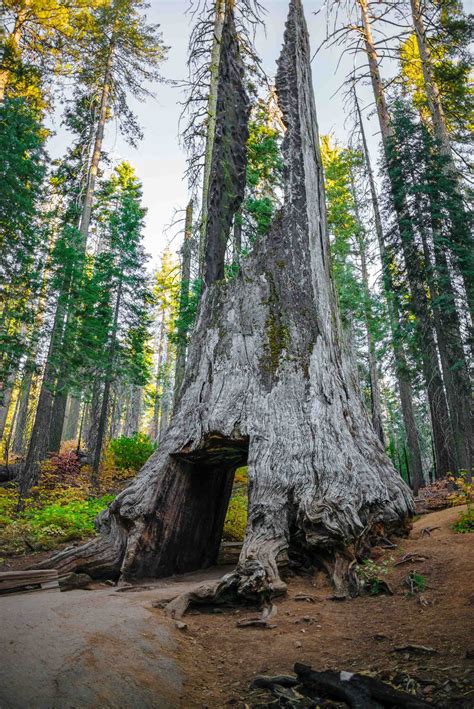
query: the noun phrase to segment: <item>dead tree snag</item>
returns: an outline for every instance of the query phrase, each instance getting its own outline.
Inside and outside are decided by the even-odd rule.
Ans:
[[[132,483],[98,519],[99,538],[80,549],[58,555],[52,563],[59,568],[80,570],[96,576],[111,574],[125,578],[161,576],[200,568],[215,561],[235,467],[247,461],[249,474],[249,510],[247,530],[238,566],[216,585],[175,606],[180,613],[189,600],[203,600],[210,597],[256,601],[285,590],[278,568],[279,558],[295,556],[326,567],[339,595],[357,593],[357,582],[353,565],[375,531],[404,531],[414,508],[410,492],[390,463],[362,405],[350,359],[345,352],[331,279],[321,163],[310,64],[310,51],[301,0],[291,0],[276,85],[287,131],[283,144],[285,168],[286,201],[268,236],[260,240],[234,280],[213,280],[204,290],[198,320],[192,337],[182,393],[163,442]],[[239,156],[239,150],[229,150],[229,155]],[[243,100],[240,115],[247,110]]]

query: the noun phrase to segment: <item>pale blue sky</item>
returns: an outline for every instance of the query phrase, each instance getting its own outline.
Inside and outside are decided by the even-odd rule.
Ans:
[[[185,166],[185,156],[179,144],[178,123],[181,107],[179,103],[183,96],[180,89],[164,84],[155,87],[156,97],[141,104],[131,102],[144,132],[144,138],[137,149],[130,148],[121,137],[115,125],[109,124],[106,137],[106,146],[115,160],[126,159],[131,162],[144,186],[144,204],[148,209],[145,236],[145,247],[152,257],[152,265],[156,265],[160,254],[176,229],[164,234],[165,228],[172,220],[175,209],[184,209],[188,198],[186,181],[183,177]],[[341,49],[322,50],[313,62],[312,67],[320,134],[333,132],[340,141],[347,140],[350,121],[345,127],[342,92],[335,94],[352,65],[352,59],[348,57],[337,67]],[[189,0],[151,0],[149,19],[160,24],[164,43],[170,47],[167,61],[163,64],[162,72],[166,79],[179,80],[187,76],[187,48],[191,21],[185,13]],[[256,45],[267,74],[272,77],[275,72],[275,63],[281,49],[285,21],[288,8],[288,0],[260,0],[267,11],[265,19],[266,33],[258,32]],[[313,53],[325,36],[324,15],[315,16],[314,12],[321,6],[321,0],[306,0],[304,4]],[[52,140],[50,151],[55,157],[63,151],[66,140],[57,122],[58,135]],[[376,158],[376,121],[374,117],[366,124]],[[359,92],[363,105],[371,103],[369,87],[361,87]],[[179,237],[175,237],[173,248],[179,247]]]

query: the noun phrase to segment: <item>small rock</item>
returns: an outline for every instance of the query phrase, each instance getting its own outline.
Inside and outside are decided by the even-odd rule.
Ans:
[[[186,630],[188,626],[187,625],[186,623],[179,621],[175,621],[175,627],[180,630]]]
[[[76,573],[72,572],[63,577],[59,578],[59,585],[61,591],[66,591],[80,589],[87,589],[92,582],[92,578],[88,574],[82,573]]]
[[[296,641],[295,643],[295,647],[297,648],[301,648],[302,647],[302,643],[300,641]]]

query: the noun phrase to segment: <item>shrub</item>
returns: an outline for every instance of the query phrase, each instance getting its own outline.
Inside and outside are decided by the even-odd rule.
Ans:
[[[456,522],[452,525],[452,529],[457,533],[467,533],[474,532],[474,482],[471,475],[465,472],[458,477],[450,477],[449,480],[455,485],[456,489],[448,498],[453,505],[467,505],[467,510],[460,513]]]
[[[470,507],[464,512],[459,514],[457,521],[452,525],[452,529],[457,533],[470,533],[474,532],[474,508]]]
[[[247,510],[248,504],[247,495],[239,494],[232,497],[230,501],[224,525],[223,538],[226,541],[241,541],[244,539],[247,521]]]
[[[86,489],[62,486],[50,489],[38,486],[31,497],[26,500],[24,510],[20,513],[16,512],[18,493],[16,488],[0,489],[0,553],[7,556],[24,553],[30,551],[49,550],[64,542],[83,539],[94,534],[94,518],[113,500],[113,495],[106,495],[96,498],[89,497]]]
[[[113,456],[114,463],[118,470],[122,471],[126,471],[132,474],[137,472],[149,458],[156,448],[156,444],[152,442],[148,435],[141,433],[137,433],[130,437],[122,436],[109,442],[109,448]]]
[[[392,559],[391,558],[379,564],[370,559],[366,559],[356,566],[356,572],[364,589],[368,591],[372,595],[378,595],[390,590],[385,580],[380,577],[387,574],[389,570],[389,564]]]

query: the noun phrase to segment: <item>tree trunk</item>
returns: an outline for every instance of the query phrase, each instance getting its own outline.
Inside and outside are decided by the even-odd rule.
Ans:
[[[64,321],[64,303],[58,302],[55,313],[47,357],[40,390],[34,423],[26,457],[20,471],[20,497],[25,497],[31,488],[39,479],[41,462],[47,458],[49,438],[53,401],[53,395],[56,378],[56,369],[53,358],[53,354],[57,347],[62,334]]]
[[[186,211],[184,238],[182,253],[181,280],[180,289],[179,314],[182,318],[186,313],[189,305],[189,294],[190,282],[191,264],[193,211],[193,200],[189,201]],[[174,403],[176,404],[180,392],[185,370],[188,332],[182,332],[179,337],[176,349],[175,378],[174,389]]]
[[[97,373],[93,386],[91,402],[88,408],[87,417],[84,434],[85,445],[88,452],[89,460],[93,460],[97,444],[97,433],[101,407],[103,383]]]
[[[386,533],[405,530],[414,505],[409,490],[388,460],[365,412],[355,376],[342,349],[342,337],[330,269],[323,182],[310,64],[311,53],[300,0],[291,0],[276,85],[287,131],[283,144],[285,171],[285,204],[268,234],[260,239],[235,279],[211,283],[205,288],[189,352],[183,392],[162,443],[129,487],[122,491],[97,522],[101,537],[77,549],[62,552],[46,563],[55,567],[83,569],[95,576],[155,577],[188,571],[215,563],[235,469],[247,461],[250,485],[248,523],[239,565],[213,588],[200,591],[199,598],[229,597],[253,601],[286,591],[278,570],[278,561],[289,556],[325,566],[341,596],[357,589],[355,561],[381,528]],[[248,107],[241,99],[242,75],[231,13],[228,9],[223,34],[222,64],[233,64],[232,80],[223,84],[218,122],[235,117],[236,104],[245,116]],[[222,183],[224,169],[240,176],[240,170],[221,164],[212,174],[213,183]],[[238,129],[231,131],[232,141],[243,143],[246,137]],[[241,160],[242,152],[235,146],[234,159]]]
[[[111,85],[111,79],[115,47],[114,44],[114,31],[109,46],[109,51],[105,68],[101,96],[101,100],[98,120],[92,156],[90,164],[80,223],[80,231],[85,245],[87,241],[92,211],[93,199],[99,164],[102,153],[102,148],[109,104]]]
[[[449,407],[456,461],[452,473],[472,469],[474,433],[472,425],[472,409],[469,370],[463,346],[459,319],[447,260],[442,246],[443,238],[435,223],[437,218],[433,217],[434,265],[424,229],[421,233],[425,262],[429,270],[430,297],[432,302],[437,340],[440,353],[447,399]]]
[[[372,310],[367,263],[366,248],[365,240],[366,236],[360,217],[356,191],[353,176],[351,171],[351,189],[353,197],[355,210],[355,216],[358,229],[357,239],[360,259],[364,297],[364,315],[367,344],[367,349],[369,376],[371,396],[371,417],[374,428],[383,446],[385,446],[382,416],[382,407],[375,345],[372,334],[373,315]]]
[[[421,350],[420,354],[430,411],[437,472],[438,477],[443,477],[456,466],[452,438],[452,431],[448,408],[440,370],[431,314],[426,294],[422,260],[417,248],[406,197],[395,190],[390,169],[390,146],[394,136],[379,70],[378,58],[373,39],[368,11],[367,0],[357,0],[361,9],[364,39],[382,138],[385,160],[392,193],[391,197],[399,228],[405,265],[411,293],[410,306],[415,319],[415,326]]]
[[[225,13],[225,0],[215,0],[213,40],[209,71],[210,81],[207,111],[207,124],[203,176],[201,218],[199,248],[199,276],[203,277],[204,260],[206,247],[209,193],[216,126],[218,87],[222,35]]]
[[[28,365],[33,363],[27,361],[25,368],[18,395],[19,402],[18,413],[16,419],[16,423],[12,446],[12,453],[19,455],[24,452],[25,442],[25,436],[28,419],[28,412],[30,400],[30,395],[33,379],[33,367]]]
[[[154,441],[158,441],[161,399],[163,393],[162,388],[162,370],[164,362],[164,353],[166,333],[165,320],[165,312],[162,310],[162,317],[161,321],[157,357],[157,364],[155,380],[155,397],[152,423],[151,436]],[[161,393],[158,392],[161,387]]]
[[[69,403],[65,422],[64,433],[64,440],[68,441],[76,439],[79,424],[81,407],[81,397],[69,395],[68,399]]]
[[[367,144],[359,102],[354,88],[353,94],[361,137],[364,156],[370,190],[374,221],[382,267],[384,289],[387,305],[395,364],[395,371],[408,449],[409,466],[413,489],[416,495],[420,487],[424,486],[424,481],[420,446],[414,413],[411,378],[409,369],[399,335],[399,317],[398,306],[394,297],[394,290],[390,260],[387,252],[374,177]]]
[[[1,392],[2,396],[0,408],[0,439],[3,438],[9,411],[11,401],[13,392],[16,375],[16,371],[10,375],[9,380],[5,389]]]
[[[139,432],[143,400],[143,389],[141,386],[132,384],[130,387],[130,399],[125,422],[125,435],[129,437]]]
[[[66,412],[66,408],[68,397],[68,392],[64,389],[58,392],[58,387],[56,387],[52,408],[50,427],[49,442],[48,448],[49,452],[58,452],[60,449],[61,443],[63,439],[63,431]]]
[[[109,348],[107,364],[107,368],[99,414],[95,444],[92,456],[92,481],[93,487],[97,489],[99,485],[99,468],[105,435],[110,394],[113,372],[113,365],[115,356],[117,333],[118,322],[120,310],[122,293],[122,282],[119,281],[114,314],[111,337]]]

